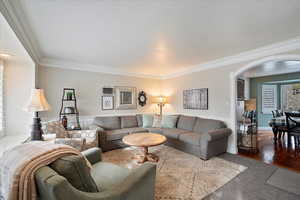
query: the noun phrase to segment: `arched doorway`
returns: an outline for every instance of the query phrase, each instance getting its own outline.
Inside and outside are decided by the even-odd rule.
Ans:
[[[236,153],[238,152],[237,147],[237,118],[236,113],[237,93],[237,80],[238,76],[247,71],[258,66],[267,62],[274,61],[284,61],[295,60],[300,61],[300,55],[294,54],[290,54],[292,55],[278,55],[266,57],[249,63],[237,71],[231,73],[231,82],[230,80],[231,88],[231,124],[230,124],[233,130],[233,136],[231,139],[231,147],[230,151]]]

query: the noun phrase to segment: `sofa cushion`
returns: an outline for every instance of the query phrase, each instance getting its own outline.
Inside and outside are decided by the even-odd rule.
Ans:
[[[121,128],[120,117],[116,116],[107,117],[109,116],[105,117],[95,117],[93,123],[93,124],[97,125],[101,127],[105,130],[112,130],[119,129]]]
[[[193,132],[187,132],[179,135],[179,140],[189,144],[191,144],[199,146],[200,144],[200,140],[201,134]]]
[[[161,126],[163,128],[176,128],[176,124],[178,119],[178,116],[176,115],[165,115],[162,117]]]
[[[137,117],[138,127],[142,127],[143,125],[143,118],[142,114],[137,114],[136,117]]]
[[[125,132],[128,132],[129,134],[134,133],[138,133],[147,132],[149,131],[145,128],[139,127],[135,127],[131,128],[121,129]]]
[[[112,188],[112,186],[122,182],[128,176],[130,172],[128,169],[120,167],[116,165],[109,163],[103,162],[99,162],[95,164],[94,164],[92,169],[91,171],[91,175],[95,181],[97,185],[98,186],[102,188],[103,190]]]
[[[120,117],[121,121],[121,128],[129,128],[136,127],[138,126],[137,117],[135,116],[122,116]]]
[[[146,128],[148,132],[155,133],[163,134],[161,133],[163,133],[163,129],[161,128],[156,128],[150,127],[152,128]]]
[[[173,128],[163,128],[162,134],[169,138],[178,139],[180,134],[187,132],[189,131],[181,129]]]
[[[196,118],[197,117],[186,116],[180,115],[178,120],[177,127],[177,128],[191,131],[193,130]]]
[[[143,128],[147,128],[152,127],[153,123],[153,115],[149,114],[143,114]]]
[[[106,139],[109,141],[115,140],[119,140],[123,138],[125,135],[129,135],[127,134],[129,133],[127,129],[118,129],[116,130],[112,130],[106,131]]]
[[[223,128],[225,128],[226,127],[224,123],[224,122],[217,120],[210,119],[200,118],[197,117],[195,125],[193,131],[195,132],[202,133],[206,133],[212,130]]]
[[[91,175],[90,170],[86,163],[86,161],[82,158],[78,156],[74,155],[70,156],[65,156],[61,158],[58,159],[51,164],[50,163],[50,167],[54,170],[60,175],[66,178],[71,185],[77,189],[81,191],[88,192],[99,192],[101,188],[101,184],[97,186],[94,180]]]

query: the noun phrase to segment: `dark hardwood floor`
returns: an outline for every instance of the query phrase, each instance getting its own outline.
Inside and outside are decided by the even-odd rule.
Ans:
[[[239,152],[240,155],[258,160],[268,164],[271,164],[290,169],[296,171],[300,172],[300,153],[295,154],[295,150],[294,146],[287,148],[287,133],[285,137],[285,138],[277,141],[277,144],[274,143],[273,138],[273,133],[270,131],[260,131],[258,134],[258,147],[259,151],[257,153],[253,154],[245,152]],[[292,143],[293,145],[293,140],[292,139]]]

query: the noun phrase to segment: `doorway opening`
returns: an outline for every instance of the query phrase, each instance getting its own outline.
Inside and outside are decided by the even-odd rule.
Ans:
[[[300,111],[300,55],[283,55],[269,57],[253,62],[249,64],[237,72],[232,74],[232,89],[233,93],[232,98],[232,127],[235,128],[234,133],[236,145],[236,150],[239,154],[259,160],[269,164],[277,165],[295,170],[300,171],[300,154],[295,157],[295,147],[292,143],[291,147],[287,143],[287,134],[282,134],[275,139],[272,128],[269,124],[273,119],[272,111],[284,112],[289,111]],[[284,116],[281,117],[285,120]]]

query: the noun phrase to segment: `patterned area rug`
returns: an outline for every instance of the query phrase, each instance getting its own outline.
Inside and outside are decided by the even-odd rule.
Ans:
[[[194,156],[167,146],[161,145],[161,146],[150,148],[150,152],[154,153],[159,156],[160,159],[157,165],[156,190],[155,199],[158,200],[164,199],[175,200],[199,200],[221,187],[247,168],[247,167],[230,162],[216,157],[206,161],[204,161]],[[129,168],[135,168],[140,165],[134,160],[135,154],[141,154],[139,149],[131,147],[120,149],[104,153],[103,158],[104,161],[114,163],[121,166]]]

